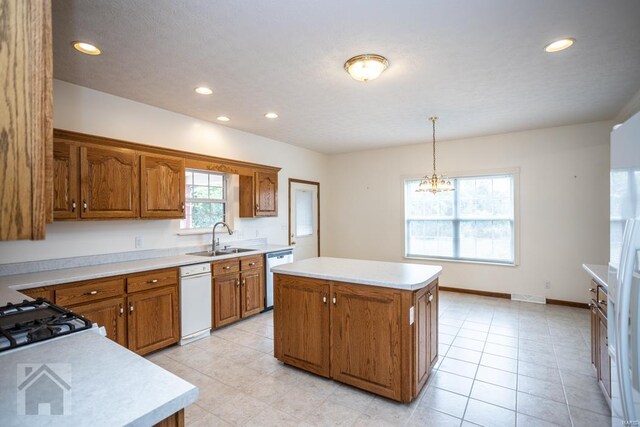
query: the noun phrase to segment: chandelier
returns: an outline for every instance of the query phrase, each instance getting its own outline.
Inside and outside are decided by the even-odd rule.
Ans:
[[[436,171],[436,149],[435,128],[435,124],[438,119],[435,115],[428,118],[432,122],[433,136],[433,175],[425,175],[422,179],[416,191],[419,192],[430,192],[434,195],[439,192],[451,191],[455,190],[450,180],[443,175],[438,175]]]

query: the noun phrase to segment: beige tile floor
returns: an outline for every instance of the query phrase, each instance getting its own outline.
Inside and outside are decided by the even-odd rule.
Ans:
[[[200,399],[186,410],[186,425],[193,426],[235,425],[260,426],[316,425],[327,426],[376,426],[397,425],[420,426],[572,426],[581,427],[610,425],[609,410],[596,382],[590,363],[589,311],[583,309],[515,302],[508,300],[442,292],[440,302],[440,357],[427,386],[412,404],[399,404],[284,365],[273,358],[273,313],[262,314],[214,332],[209,338],[181,347],[176,346],[151,355],[149,359],[200,387]]]

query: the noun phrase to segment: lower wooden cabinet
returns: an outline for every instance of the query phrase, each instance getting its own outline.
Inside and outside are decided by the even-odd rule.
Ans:
[[[105,328],[107,337],[123,346],[127,347],[127,326],[125,310],[126,303],[124,297],[119,297],[100,301],[67,307],[74,312],[84,317],[100,326]]]
[[[240,281],[239,274],[235,273],[212,278],[213,286],[213,327],[218,328],[234,322],[241,318],[240,309],[240,288],[239,290]]]
[[[590,290],[592,295],[592,299],[590,303],[591,333],[591,360],[599,385],[607,400],[611,399],[611,359],[608,352],[608,342],[607,319],[606,313],[604,312],[606,304],[606,291],[604,287],[592,281]]]
[[[177,269],[172,268],[122,276],[117,276],[68,284],[29,289],[21,291],[32,298],[43,297],[75,312],[106,330],[107,337],[141,355],[166,347],[178,342],[180,335],[180,312]]]
[[[421,290],[410,291],[276,274],[274,292],[275,356],[283,362],[306,370],[398,401],[409,402],[415,398],[425,384],[437,359],[437,320],[438,316],[437,295],[437,280]]]
[[[129,295],[127,299],[128,307],[128,348],[139,354],[145,354],[178,342],[180,335],[178,290],[177,285],[143,291]]]
[[[243,318],[259,313],[264,310],[265,287],[264,276],[264,255],[256,255],[212,262],[212,283],[213,289],[212,296],[213,300],[212,309],[213,329],[218,328],[235,322]]]

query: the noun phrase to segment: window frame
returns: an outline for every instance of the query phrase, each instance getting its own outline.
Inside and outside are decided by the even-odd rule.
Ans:
[[[476,171],[457,172],[448,175],[449,179],[466,178],[475,178],[492,177],[510,175],[513,179],[513,197],[514,205],[513,224],[512,228],[513,232],[513,262],[503,262],[495,260],[483,260],[463,258],[441,257],[430,255],[421,256],[414,254],[408,254],[407,248],[408,242],[408,222],[406,214],[407,195],[406,190],[406,182],[409,181],[422,179],[422,175],[414,174],[402,176],[400,181],[402,190],[402,206],[403,212],[402,219],[403,239],[402,256],[404,259],[417,260],[429,260],[441,262],[495,265],[495,266],[514,267],[520,265],[520,211],[519,207],[520,179],[520,168],[510,168],[508,169],[482,170]],[[462,220],[467,221],[458,217],[455,217],[450,220],[454,225],[454,245],[459,245],[458,232],[457,224]],[[457,204],[457,197],[454,197],[454,204]]]
[[[217,175],[222,177],[223,185],[223,199],[196,199],[187,197],[187,189],[186,178],[185,181],[185,185],[184,189],[185,193],[185,210],[188,209],[189,203],[221,203],[223,206],[223,221],[228,222],[229,212],[229,182],[228,175],[222,172],[191,168],[185,168],[185,172],[193,172],[204,173],[210,175]],[[186,224],[186,214],[185,219],[180,221],[179,228],[179,234],[198,234],[199,232],[210,231],[210,227],[201,227],[195,228],[189,227],[183,228],[182,225],[183,220]]]

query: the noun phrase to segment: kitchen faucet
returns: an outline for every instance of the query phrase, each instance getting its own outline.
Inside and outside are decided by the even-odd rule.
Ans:
[[[216,243],[216,227],[220,225],[221,225],[227,228],[229,235],[233,235],[233,231],[229,226],[229,225],[222,221],[215,223],[212,230],[212,247],[211,251],[215,254],[216,248],[219,244],[220,243]]]

